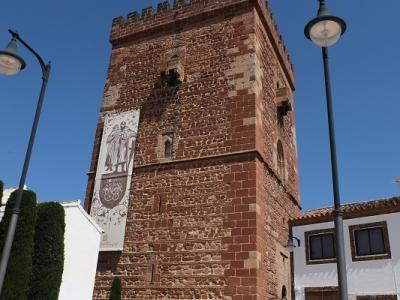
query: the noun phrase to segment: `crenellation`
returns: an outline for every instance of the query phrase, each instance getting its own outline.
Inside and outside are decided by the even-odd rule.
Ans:
[[[140,20],[141,17],[139,13],[135,11],[130,13],[127,16],[127,22],[135,22],[139,20]]]
[[[185,1],[187,0],[174,0],[173,8],[175,9],[179,9],[185,6],[193,4],[190,2]]]
[[[112,22],[112,29],[113,31],[123,27],[126,23],[125,18],[121,16],[114,18]]]
[[[142,11],[142,18],[145,19],[153,16],[154,14],[154,9],[151,5],[150,7],[144,8]]]
[[[158,15],[160,13],[164,13],[169,11],[170,9],[170,3],[167,1],[163,1],[165,2],[158,3],[157,6],[157,11]]]
[[[226,7],[249,3],[248,7],[254,6],[262,14],[266,21],[266,25],[270,27],[269,29],[278,51],[281,55],[283,64],[288,69],[287,73],[293,82],[292,87],[294,87],[293,67],[282,38],[279,33],[278,27],[274,19],[270,8],[267,1],[259,0],[229,0],[216,2],[211,0],[174,0],[172,8],[169,1],[164,1],[157,4],[157,9],[150,7],[143,9],[142,14],[135,12],[128,14],[127,18],[119,17],[114,19],[112,29],[110,40],[113,44],[117,44],[121,41],[126,41],[126,37],[131,37],[147,31],[155,33],[157,27],[165,31],[165,26],[176,22],[180,22],[198,15],[205,13],[207,17],[212,16],[206,12],[222,9]],[[231,13],[231,10],[226,11]]]

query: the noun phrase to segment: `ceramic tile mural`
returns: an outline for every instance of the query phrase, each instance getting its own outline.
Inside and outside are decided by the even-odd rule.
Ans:
[[[102,237],[100,251],[118,251],[123,249],[124,240],[131,179],[133,168],[136,139],[140,113],[138,109],[133,111],[123,112],[107,115],[105,119],[100,151],[97,168],[91,211],[91,215],[102,228],[105,231]]]

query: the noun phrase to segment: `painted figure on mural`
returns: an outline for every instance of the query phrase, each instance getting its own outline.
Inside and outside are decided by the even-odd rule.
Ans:
[[[126,126],[126,122],[122,121],[119,125],[115,125],[106,140],[107,148],[107,154],[105,163],[106,171],[117,172],[127,172],[130,157],[130,153],[134,145],[130,145],[132,140],[135,136],[135,132]]]
[[[112,171],[114,166],[117,164],[117,156],[119,140],[119,125],[114,125],[112,131],[108,136],[106,140],[107,146],[107,154],[105,163],[106,169],[106,171]]]

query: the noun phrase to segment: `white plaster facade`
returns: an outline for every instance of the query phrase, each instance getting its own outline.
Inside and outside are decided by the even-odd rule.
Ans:
[[[61,203],[65,211],[65,233],[64,268],[59,296],[58,300],[88,300],[92,299],[93,290],[95,281],[95,277],[102,230],[84,210],[81,206],[79,201]]]
[[[10,188],[8,189],[4,189],[3,192],[2,198],[0,200],[1,200],[0,207],[0,222],[3,217],[5,212],[5,207],[7,202],[10,195],[15,189],[16,188]]]
[[[400,240],[399,236],[400,224],[400,211],[391,213],[352,218],[344,220],[344,230],[345,250],[349,300],[356,300],[357,296],[370,295],[386,295],[390,294],[395,295],[400,299]],[[295,300],[301,300],[305,299],[305,287],[337,287],[337,280],[336,263],[312,264],[306,264],[305,232],[323,229],[330,229],[334,227],[333,222],[323,222],[304,225],[294,225],[292,228],[292,235],[300,239],[301,243],[299,247],[294,248],[293,254],[294,264],[294,284]],[[363,224],[378,222],[386,221],[388,230],[391,255],[390,259],[371,260],[361,261],[353,261],[351,251],[351,243],[350,239],[349,226]]]

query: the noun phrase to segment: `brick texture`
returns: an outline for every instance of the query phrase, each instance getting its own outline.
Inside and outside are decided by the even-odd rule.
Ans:
[[[298,182],[295,131],[293,111],[287,114],[282,125],[278,125],[277,108],[281,100],[288,100],[293,105],[294,76],[290,61],[269,9],[263,0],[193,0],[189,2],[181,0],[171,5],[167,2],[159,4],[156,9],[145,8],[142,14],[130,13],[126,19],[119,17],[113,21],[111,36],[112,50],[108,75],[94,145],[85,203],[86,209],[90,208],[104,117],[105,113],[141,109],[124,249],[121,253],[100,253],[93,299],[108,299],[113,276],[122,278],[122,299],[198,299],[255,300],[278,298],[280,294],[283,275],[278,270],[288,232],[288,219],[299,216]],[[160,86],[160,81],[170,61],[179,61],[178,70],[183,82],[174,86]],[[174,152],[171,159],[160,158],[160,136],[167,131],[172,131]],[[278,173],[276,146],[279,140],[284,145],[285,173]],[[277,94],[278,87],[288,92]]]

